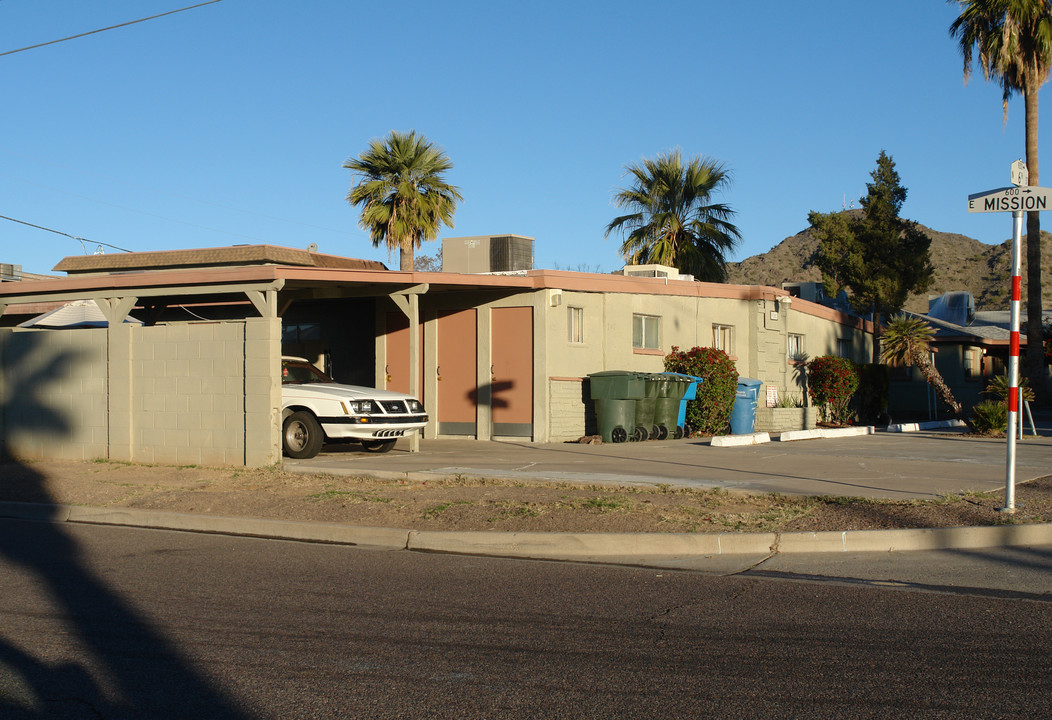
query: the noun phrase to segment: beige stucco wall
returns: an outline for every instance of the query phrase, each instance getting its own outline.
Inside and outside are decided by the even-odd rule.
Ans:
[[[144,462],[264,466],[280,460],[278,419],[280,415],[280,321],[276,318],[252,318],[238,322],[172,324],[147,327],[126,325],[118,328],[26,331],[4,331],[0,389],[3,423],[0,429],[10,454],[25,458],[109,459]]]
[[[697,346],[713,346],[713,324],[733,327],[731,355],[741,376],[755,378],[776,389],[780,397],[789,391],[802,399],[805,387],[803,365],[789,359],[787,333],[803,334],[806,354],[813,356],[837,353],[837,339],[849,340],[855,350],[854,360],[864,362],[869,356],[872,338],[861,330],[831,318],[827,310],[798,300],[750,299],[546,290],[548,302],[543,303],[549,404],[548,440],[553,441],[571,440],[586,434],[590,403],[581,387],[585,375],[606,370],[662,372],[664,355],[675,345],[685,350]],[[660,349],[656,351],[635,351],[632,346],[632,314],[660,316]],[[583,343],[569,343],[569,307],[583,308]],[[759,401],[766,403],[766,388]]]
[[[107,380],[106,331],[101,329],[26,331],[3,329],[0,333],[0,435],[5,453],[24,459],[63,459],[82,460],[107,457]]]

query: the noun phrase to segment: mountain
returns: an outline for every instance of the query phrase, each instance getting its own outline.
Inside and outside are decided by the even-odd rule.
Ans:
[[[906,309],[917,312],[927,312],[929,296],[957,290],[969,290],[975,298],[977,310],[1009,310],[1009,298],[1011,247],[1010,239],[998,245],[989,245],[964,235],[939,232],[918,224],[918,228],[931,238],[931,256],[935,272],[931,288],[924,295],[913,295],[907,300]],[[766,253],[750,257],[735,263],[728,263],[728,283],[781,287],[782,282],[821,281],[821,272],[812,264],[818,242],[809,228],[784,240]],[[1052,234],[1042,231],[1042,246],[1043,308],[1052,308]],[[1024,235],[1022,251],[1022,266],[1023,310],[1026,302],[1026,240]]]

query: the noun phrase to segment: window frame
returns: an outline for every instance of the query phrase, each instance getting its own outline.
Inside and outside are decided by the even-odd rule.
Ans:
[[[724,351],[728,356],[732,356],[734,347],[734,326],[720,323],[712,323],[713,337],[713,343],[712,348]]]
[[[568,331],[567,340],[569,344],[579,345],[584,343],[583,325],[584,315],[584,308],[577,306],[567,306],[567,327]]]
[[[634,351],[661,351],[661,316],[638,313],[633,313],[632,318],[632,346]],[[648,344],[648,328],[654,327],[654,345]],[[637,320],[639,324],[639,331],[638,336],[641,342],[637,345]]]

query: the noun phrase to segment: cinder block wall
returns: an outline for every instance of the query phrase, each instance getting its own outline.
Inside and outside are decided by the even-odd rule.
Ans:
[[[181,464],[243,464],[245,441],[244,403],[244,326],[239,323],[181,324],[134,328],[132,332],[131,395],[132,459],[136,461]]]
[[[590,397],[587,380],[579,378],[551,378],[549,382],[550,413],[549,418],[549,437],[551,442],[560,442],[577,439],[585,435],[597,433],[594,404]]]
[[[816,429],[817,415],[815,407],[797,408],[769,408],[762,406],[762,398],[761,404],[757,409],[755,431],[760,432],[776,433],[794,430]]]
[[[0,433],[4,452],[21,459],[62,459],[83,460],[107,457],[108,432],[107,417],[107,354],[106,331],[102,329],[19,331],[0,330]]]
[[[29,331],[0,330],[0,435],[6,452],[23,459],[108,459],[179,464],[265,466],[279,461],[280,380],[279,376],[280,320],[276,318],[251,318],[242,321],[96,329]]]

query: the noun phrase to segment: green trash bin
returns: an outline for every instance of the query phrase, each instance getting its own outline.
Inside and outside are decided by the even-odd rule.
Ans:
[[[595,404],[598,430],[604,442],[625,442],[636,431],[636,402],[645,396],[646,383],[639,373],[628,371],[605,371],[588,375],[591,398]]]
[[[678,420],[681,401],[693,381],[689,376],[673,373],[659,373],[657,384],[658,389],[656,398],[654,424],[658,430],[657,439],[665,439],[671,435],[677,439],[681,438],[685,432]]]
[[[636,400],[635,417],[635,428],[631,439],[637,441],[658,438],[659,430],[655,422],[656,405],[661,378],[658,374],[648,373],[637,373],[644,382],[644,395]]]

